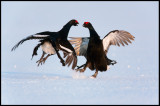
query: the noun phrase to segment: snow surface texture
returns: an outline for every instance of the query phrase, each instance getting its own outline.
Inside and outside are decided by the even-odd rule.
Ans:
[[[4,2],[3,0],[2,5],[2,58],[1,85],[1,98],[2,104],[158,104],[158,87],[159,79],[158,72],[159,74],[158,55],[158,2]],[[80,24],[80,26],[72,27],[69,33],[69,37],[78,37],[82,36],[87,37],[89,33],[88,29],[82,27],[83,21],[90,21],[102,39],[108,32],[116,29],[129,31],[135,38],[134,42],[128,46],[122,47],[111,46],[108,55],[109,58],[118,61],[115,65],[110,67],[109,71],[99,73],[96,79],[89,78],[95,72],[88,69],[83,73],[76,72],[69,67],[62,67],[60,61],[56,55],[49,57],[44,65],[37,67],[36,61],[40,58],[42,53],[41,49],[38,50],[38,56],[35,56],[31,61],[31,56],[34,48],[39,41],[34,40],[25,42],[21,45],[12,53],[11,49],[17,42],[26,37],[33,34],[44,31],[58,31],[66,23],[72,19],[77,19]],[[86,61],[84,57],[78,57],[78,65],[82,65]]]

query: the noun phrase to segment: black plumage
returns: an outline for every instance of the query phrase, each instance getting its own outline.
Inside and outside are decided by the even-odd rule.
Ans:
[[[72,39],[68,41],[73,45],[75,45],[74,49],[75,49],[77,56],[84,56],[87,60],[87,50],[90,37],[68,37]],[[113,65],[117,63],[115,60],[113,60],[109,59],[106,55],[105,59],[106,57],[107,65]],[[84,64],[80,66],[77,66],[77,69],[81,69],[80,68],[85,66],[85,64]]]
[[[76,67],[77,61],[77,57],[74,49],[67,39],[69,31],[72,25],[73,26],[77,26],[78,23],[79,25],[78,21],[73,19],[74,20],[71,20],[65,25],[63,27],[60,31],[54,32],[50,32],[48,31],[37,33],[33,35],[27,37],[23,39],[15,45],[12,49],[12,51],[14,50],[21,44],[25,41],[35,39],[39,39],[40,41],[40,43],[35,47],[33,51],[32,57],[32,59],[34,55],[37,55],[37,51],[40,46],[42,46],[43,53],[41,58],[38,62],[38,65],[43,62],[45,62],[45,61],[50,55],[57,54],[58,58],[60,59],[63,66],[67,65],[68,63],[68,67],[73,61],[72,69],[74,69]],[[61,50],[67,57],[66,61],[64,63],[64,61],[60,55],[58,51]],[[46,58],[43,58],[46,53],[48,54]],[[45,47],[49,47],[49,49],[47,48]]]
[[[127,46],[129,42],[130,43],[132,42],[129,40],[134,40],[135,37],[130,34],[129,32],[121,30],[115,30],[110,32],[101,40],[99,36],[93,27],[91,23],[87,22],[86,21],[83,25],[84,27],[88,28],[90,33],[90,37],[77,37],[79,38],[72,37],[72,40],[70,40],[71,44],[75,44],[76,46],[74,47],[76,52],[79,56],[81,55],[86,57],[87,61],[86,62],[83,66],[83,69],[77,69],[77,71],[83,72],[85,71],[87,67],[91,69],[92,70],[96,69],[96,71],[94,75],[92,75],[92,77],[96,78],[98,71],[104,71],[108,70],[108,65],[113,64],[117,63],[116,62],[112,60],[108,59],[106,55],[109,49],[110,45],[116,45],[120,46],[121,43],[124,47],[125,43]]]

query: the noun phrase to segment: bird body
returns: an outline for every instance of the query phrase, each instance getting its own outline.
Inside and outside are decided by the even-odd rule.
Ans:
[[[49,41],[45,41],[43,45],[41,45],[42,50],[46,52],[45,53],[52,55],[56,53],[55,50],[52,45]]]
[[[16,49],[19,45],[23,43],[24,41],[34,39],[40,39],[41,44],[40,42],[33,50],[32,59],[34,55],[37,55],[37,51],[40,46],[42,47],[43,53],[39,61],[37,61],[38,63],[38,67],[40,63],[45,62],[45,61],[50,55],[57,54],[58,58],[60,59],[63,66],[67,64],[69,64],[68,66],[70,65],[73,60],[72,70],[73,69],[74,69],[77,63],[77,57],[73,47],[72,46],[67,39],[69,31],[72,25],[77,26],[77,24],[79,24],[77,20],[70,20],[67,24],[63,26],[63,27],[60,31],[56,32],[50,32],[48,31],[37,33],[33,35],[27,37],[23,39],[15,45],[12,49],[12,51]],[[60,55],[58,51],[61,50],[62,50],[67,57],[68,55],[67,59],[68,57],[70,61],[64,63],[64,61]],[[47,58],[42,59],[46,53],[48,53]]]
[[[90,37],[71,37],[70,36],[71,40],[69,40],[72,45],[75,45],[74,50],[75,48],[76,53],[78,56],[82,56],[86,57],[87,60],[85,64],[81,66],[76,69],[77,71],[84,72],[85,71],[87,67],[91,69],[92,70],[96,69],[96,71],[92,77],[96,78],[98,71],[105,71],[109,69],[109,66],[107,66],[111,64],[113,65],[117,63],[116,61],[108,59],[107,54],[110,46],[112,45],[116,45],[120,46],[120,43],[122,46],[129,45],[127,44],[132,42],[129,40],[134,40],[135,37],[130,34],[129,32],[122,30],[114,30],[110,32],[101,40],[99,36],[93,27],[91,23],[87,22],[84,22],[83,26],[89,29],[90,35]],[[83,69],[79,69],[79,68],[83,66]]]
[[[92,70],[96,69],[96,73],[93,75],[96,77],[98,73],[98,71],[106,71],[107,69],[107,62],[105,57],[105,53],[104,53],[102,41],[97,33],[94,29],[92,25],[89,23],[85,22],[83,25],[83,26],[88,28],[90,33],[90,39],[88,44],[87,53],[87,58],[86,65],[85,65],[83,70],[80,71],[86,71],[84,70],[88,67]]]
[[[97,68],[101,71],[106,71],[107,67],[107,62],[105,58],[105,53],[101,51],[104,51],[103,48],[102,40],[98,37],[100,36],[96,37],[90,37],[89,44],[88,42],[87,56],[87,60],[86,64],[90,64],[88,66],[91,70],[95,70],[93,69]]]

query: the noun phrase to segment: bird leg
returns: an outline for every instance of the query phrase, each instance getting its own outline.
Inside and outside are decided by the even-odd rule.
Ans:
[[[45,58],[42,59],[43,65],[45,63],[46,59],[50,56],[52,55],[48,54]]]
[[[65,62],[60,55],[58,51],[58,50],[55,49],[56,52],[58,57],[61,61],[59,62],[61,62],[63,66],[65,66]]]
[[[41,60],[39,60],[35,63],[38,63],[38,67],[41,62],[41,66],[42,64],[43,58],[45,54],[44,50],[43,53],[40,59]]]
[[[96,69],[96,72],[90,77],[96,78],[96,77],[98,73],[98,69]]]
[[[61,61],[60,61],[62,64],[62,66],[65,66],[65,62],[60,55],[56,47],[56,45],[53,41],[52,44],[52,45],[54,48],[58,57]]]
[[[76,73],[77,71],[84,72],[88,66],[88,62],[87,64],[83,64],[82,68],[84,65],[84,68],[82,69],[78,69],[80,68],[76,69]]]

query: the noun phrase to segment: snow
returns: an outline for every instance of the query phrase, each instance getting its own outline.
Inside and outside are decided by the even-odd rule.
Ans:
[[[83,75],[73,75],[76,73],[72,72],[73,76],[63,75],[63,72],[59,75],[55,74],[31,73],[3,73],[2,88],[2,104],[144,104],[144,100],[146,105],[147,104],[156,104],[158,100],[158,95],[157,80],[159,79],[148,76],[121,76],[110,76],[108,75],[104,76],[100,76],[96,79],[92,79],[87,76]]]
[[[10,104],[14,105],[19,104],[25,105],[30,104],[38,104],[42,105],[51,104],[87,104],[128,105],[142,104],[145,105],[150,104],[155,105],[159,104],[159,64],[158,60],[159,56],[158,47],[158,2],[18,2],[6,2],[4,1],[1,3],[2,7],[2,46],[1,83],[1,104],[6,105]],[[76,72],[69,67],[61,65],[60,61],[56,55],[51,56],[46,60],[45,64],[41,65],[38,68],[36,62],[41,57],[42,53],[41,48],[38,49],[38,55],[31,60],[34,47],[37,45],[38,41],[34,40],[25,42],[16,49],[15,51],[11,52],[11,49],[17,42],[26,37],[42,31],[58,31],[66,23],[72,19],[76,19],[80,24],[77,26],[72,27],[69,33],[69,37],[81,37],[79,36],[88,37],[90,32],[85,28],[81,27],[84,21],[90,21],[102,39],[108,32],[116,29],[129,31],[135,37],[135,41],[124,47],[111,46],[107,55],[109,59],[115,60],[118,62],[113,66],[111,65],[109,70],[105,72],[99,72],[96,78],[90,78],[95,72],[88,69],[83,73]],[[77,65],[80,66],[86,62],[85,58],[79,56]],[[63,56],[62,52],[59,53]]]

